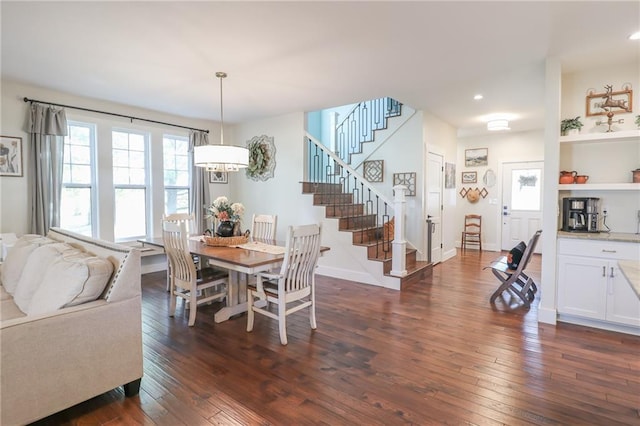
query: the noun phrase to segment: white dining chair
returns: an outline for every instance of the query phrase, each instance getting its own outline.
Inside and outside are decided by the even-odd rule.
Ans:
[[[309,317],[311,328],[316,330],[315,301],[315,272],[320,252],[321,225],[316,224],[288,227],[286,242],[286,249],[279,273],[262,272],[257,274],[257,281],[255,286],[249,284],[247,288],[248,311],[247,320],[247,331],[252,332],[254,324],[254,313],[258,313],[274,319],[278,320],[281,345],[287,345],[286,316],[305,308],[310,308]],[[277,313],[271,312],[268,308],[263,306],[263,300],[277,305]]]
[[[185,309],[189,310],[188,326],[194,326],[198,305],[215,300],[223,299],[227,294],[228,275],[227,271],[210,268],[203,268],[198,272],[189,249],[187,225],[185,221],[163,221],[163,243],[169,263],[170,279],[170,308],[169,315],[174,317],[178,298],[182,298],[185,303]],[[214,293],[206,293],[205,289],[215,289]]]
[[[252,218],[252,223],[251,230],[250,234],[253,239],[268,240],[276,240],[277,215],[254,214]]]
[[[193,229],[195,217],[193,214],[183,213],[172,213],[170,214],[163,215],[163,222],[168,221],[180,224],[184,222],[186,224],[187,234],[188,238],[191,235],[190,230]],[[167,279],[166,290],[170,292],[170,281],[171,277],[170,272],[170,264],[167,256]],[[200,264],[200,260],[198,256],[191,256],[196,265],[196,269],[199,270],[201,265]]]

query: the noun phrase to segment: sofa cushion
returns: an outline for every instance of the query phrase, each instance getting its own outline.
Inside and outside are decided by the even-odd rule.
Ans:
[[[38,235],[32,234],[28,234],[23,236],[15,242],[14,246],[8,252],[1,271],[1,275],[2,285],[9,294],[13,295],[22,273],[27,260],[32,252],[37,248],[43,245],[53,243],[57,241]]]
[[[51,312],[61,308],[80,304],[97,299],[102,293],[113,272],[113,265],[108,260],[84,253],[80,253],[72,255],[64,255],[50,264],[44,272],[45,279],[35,293],[26,311],[27,315],[36,315]]]
[[[45,271],[52,263],[60,258],[64,255],[80,254],[82,252],[66,243],[58,242],[41,246],[32,251],[26,262],[14,293],[14,301],[21,311],[26,313],[29,305],[33,296],[42,284],[49,279]]]

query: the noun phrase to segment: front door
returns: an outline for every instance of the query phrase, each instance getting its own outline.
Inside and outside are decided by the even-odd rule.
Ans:
[[[542,212],[543,162],[522,162],[518,163],[503,163],[502,223],[502,250],[509,250],[522,241],[527,242],[538,229],[542,229]],[[543,243],[539,241],[534,252],[539,254]]]
[[[430,233],[431,239],[431,261],[434,265],[442,261],[442,220],[441,216],[442,208],[443,163],[443,156],[431,152],[428,153],[427,170],[427,180],[426,184],[427,192],[427,219],[431,220],[432,225]]]

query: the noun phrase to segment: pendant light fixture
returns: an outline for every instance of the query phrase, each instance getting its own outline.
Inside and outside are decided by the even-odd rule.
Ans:
[[[238,146],[228,145],[224,145],[224,141],[223,137],[224,133],[223,105],[222,84],[222,80],[228,76],[225,72],[216,72],[216,76],[220,81],[220,145],[203,145],[194,147],[194,162],[197,167],[205,167],[208,171],[223,172],[238,171],[239,169],[248,167],[249,159],[249,153],[247,148]]]

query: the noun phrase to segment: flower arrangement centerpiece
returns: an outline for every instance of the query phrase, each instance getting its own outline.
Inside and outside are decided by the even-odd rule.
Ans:
[[[231,203],[226,196],[220,196],[214,200],[212,204],[206,208],[209,218],[214,217],[220,222],[216,231],[216,235],[223,237],[229,237],[233,235],[234,229],[234,223],[239,222],[245,210],[244,204],[238,203]]]

